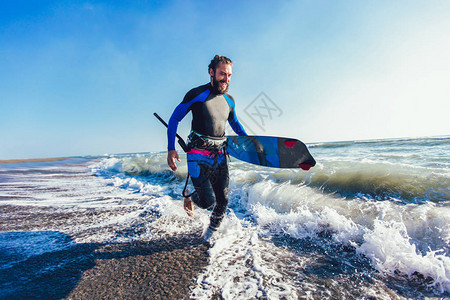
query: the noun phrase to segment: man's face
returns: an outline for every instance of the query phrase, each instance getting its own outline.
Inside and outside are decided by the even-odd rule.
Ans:
[[[211,81],[212,85],[216,90],[219,93],[223,94],[227,92],[231,78],[232,72],[232,66],[229,64],[219,63],[219,64],[216,69],[215,72],[211,69],[210,70]]]

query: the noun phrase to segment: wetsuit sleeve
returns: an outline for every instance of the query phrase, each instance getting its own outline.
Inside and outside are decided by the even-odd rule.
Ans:
[[[175,139],[178,126],[179,123],[186,115],[191,109],[191,107],[195,102],[200,101],[204,101],[208,96],[210,92],[208,88],[209,84],[207,84],[202,86],[195,88],[189,91],[185,96],[183,100],[175,109],[172,115],[169,120],[167,132],[168,142],[168,150],[175,150]]]
[[[175,139],[178,126],[179,122],[185,117],[188,112],[190,107],[189,103],[184,103],[184,101],[176,107],[172,115],[169,120],[168,125],[167,133],[168,143],[168,151],[173,150],[175,150]]]
[[[233,108],[233,113],[232,111],[233,116],[232,120],[229,120],[229,123],[233,130],[239,135],[247,136],[247,134],[244,129],[240,122],[238,120],[235,112]]]
[[[239,135],[247,136],[248,135],[241,124],[238,120],[235,110],[235,104],[234,100],[230,95],[226,95],[226,98],[229,104],[231,110],[229,116],[228,121],[234,132],[238,134]]]

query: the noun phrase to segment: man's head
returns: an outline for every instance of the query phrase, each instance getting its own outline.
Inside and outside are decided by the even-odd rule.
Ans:
[[[214,89],[216,93],[223,94],[227,92],[231,78],[232,72],[232,62],[229,58],[220,55],[216,55],[209,65],[208,69],[211,79],[211,84]]]

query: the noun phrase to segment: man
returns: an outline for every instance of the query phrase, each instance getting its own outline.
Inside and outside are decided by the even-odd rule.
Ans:
[[[225,132],[226,121],[228,121],[234,131],[239,135],[247,135],[236,116],[234,99],[227,93],[232,73],[232,63],[230,59],[224,56],[216,55],[209,65],[208,70],[211,82],[188,91],[183,100],[175,109],[168,123],[168,155],[167,160],[169,166],[173,171],[177,170],[176,160],[181,161],[175,148],[175,138],[178,124],[190,110],[193,116],[191,134],[190,132],[188,145],[191,149],[187,154],[188,171],[195,189],[191,201],[190,195],[184,193],[184,207],[189,216],[193,216],[193,206],[192,201],[201,208],[206,209],[213,207],[210,224],[203,237],[206,243],[209,243],[212,236],[219,226],[225,214],[228,203],[228,187],[229,183],[228,168],[225,152],[226,141]]]

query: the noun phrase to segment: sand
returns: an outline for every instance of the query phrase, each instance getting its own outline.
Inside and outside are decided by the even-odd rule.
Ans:
[[[198,232],[189,235],[173,236],[151,241],[138,241],[127,243],[74,243],[68,248],[61,250],[34,256],[7,269],[0,272],[0,299],[44,298],[49,299],[188,299],[190,295],[190,288],[194,286],[199,273],[207,266],[208,260],[207,248],[202,244]],[[36,230],[35,222],[42,216],[36,208],[6,205],[2,206],[2,215],[0,219],[0,232],[6,233],[31,232]],[[72,217],[59,213],[60,220]],[[64,238],[70,241],[72,237],[59,233]],[[46,218],[40,218],[42,222],[47,223]],[[60,222],[53,218],[50,222]],[[27,218],[22,217],[27,214]]]
[[[65,157],[63,158],[47,158],[29,159],[16,159],[0,160],[0,164],[7,163],[17,163],[34,162],[41,162],[56,161],[60,161],[68,158]]]
[[[32,256],[17,263],[17,256],[21,255],[20,251],[33,246],[20,244],[14,246],[16,253],[0,248],[0,262],[2,266],[13,260],[15,264],[0,271],[0,299],[189,299],[190,289],[196,285],[195,280],[208,264],[207,248],[202,243],[199,231],[188,235],[168,236],[153,240],[142,240],[125,243],[74,243],[74,237],[66,234],[64,228],[72,228],[71,224],[95,222],[97,218],[105,217],[114,212],[106,208],[87,209],[73,207],[63,208],[59,207],[14,205],[0,205],[0,241],[10,241],[12,236],[21,236],[21,241],[33,240],[28,238],[37,233],[55,240],[57,244],[69,245],[63,249]],[[58,160],[65,158],[10,160],[1,160],[0,163],[35,162]],[[11,181],[9,186],[19,189],[28,188],[39,194],[42,188],[33,184],[15,186]],[[5,200],[14,200],[17,196],[6,196]],[[78,232],[78,235],[88,236],[90,232]]]

